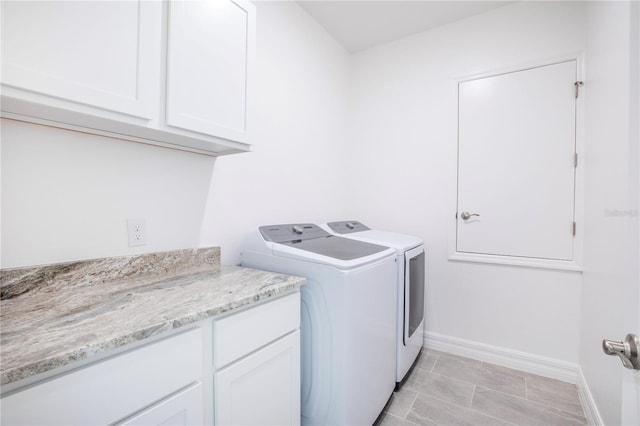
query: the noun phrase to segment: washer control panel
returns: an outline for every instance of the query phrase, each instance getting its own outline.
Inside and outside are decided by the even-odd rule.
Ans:
[[[369,230],[371,229],[357,221],[341,221],[339,222],[331,222],[326,224],[331,228],[331,230],[338,234],[345,234],[363,231]]]
[[[326,237],[330,236],[330,234],[315,224],[305,223],[307,224],[285,224],[265,226],[259,227],[259,230],[265,240],[278,243],[288,242]]]

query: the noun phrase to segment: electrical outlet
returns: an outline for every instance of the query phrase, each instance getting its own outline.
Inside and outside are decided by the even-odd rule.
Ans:
[[[146,223],[145,219],[127,219],[128,235],[128,243],[129,247],[147,245],[147,240]]]

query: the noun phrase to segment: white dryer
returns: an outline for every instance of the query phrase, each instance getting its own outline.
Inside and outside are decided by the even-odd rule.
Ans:
[[[396,348],[397,352],[396,365],[396,382],[399,387],[422,349],[424,340],[424,299],[425,277],[425,258],[424,241],[414,236],[382,231],[372,230],[358,221],[341,221],[324,224],[320,226],[333,234],[356,240],[390,247],[395,250],[397,257],[397,287]]]
[[[250,232],[245,241],[242,253],[242,265],[271,271],[304,276],[308,281],[301,289],[301,356],[302,360],[301,409],[301,423],[317,425],[372,425],[379,415],[395,388],[395,307],[396,287],[396,251],[386,247],[331,235],[314,224],[288,224],[259,227]]]

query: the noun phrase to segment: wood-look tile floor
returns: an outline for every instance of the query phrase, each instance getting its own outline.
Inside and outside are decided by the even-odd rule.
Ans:
[[[394,393],[378,423],[380,426],[447,425],[537,425],[544,426],[587,425],[575,385],[471,359],[424,349],[409,377],[399,391]]]

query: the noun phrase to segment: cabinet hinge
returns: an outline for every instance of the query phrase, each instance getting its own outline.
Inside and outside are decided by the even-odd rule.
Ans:
[[[578,155],[576,152],[574,155],[574,168],[577,168],[578,164]]]
[[[580,81],[576,81],[574,84],[575,90],[575,98],[578,98],[579,94],[579,87],[584,85],[584,82]]]
[[[574,220],[572,228],[572,233],[574,237],[576,234],[576,223]]]

